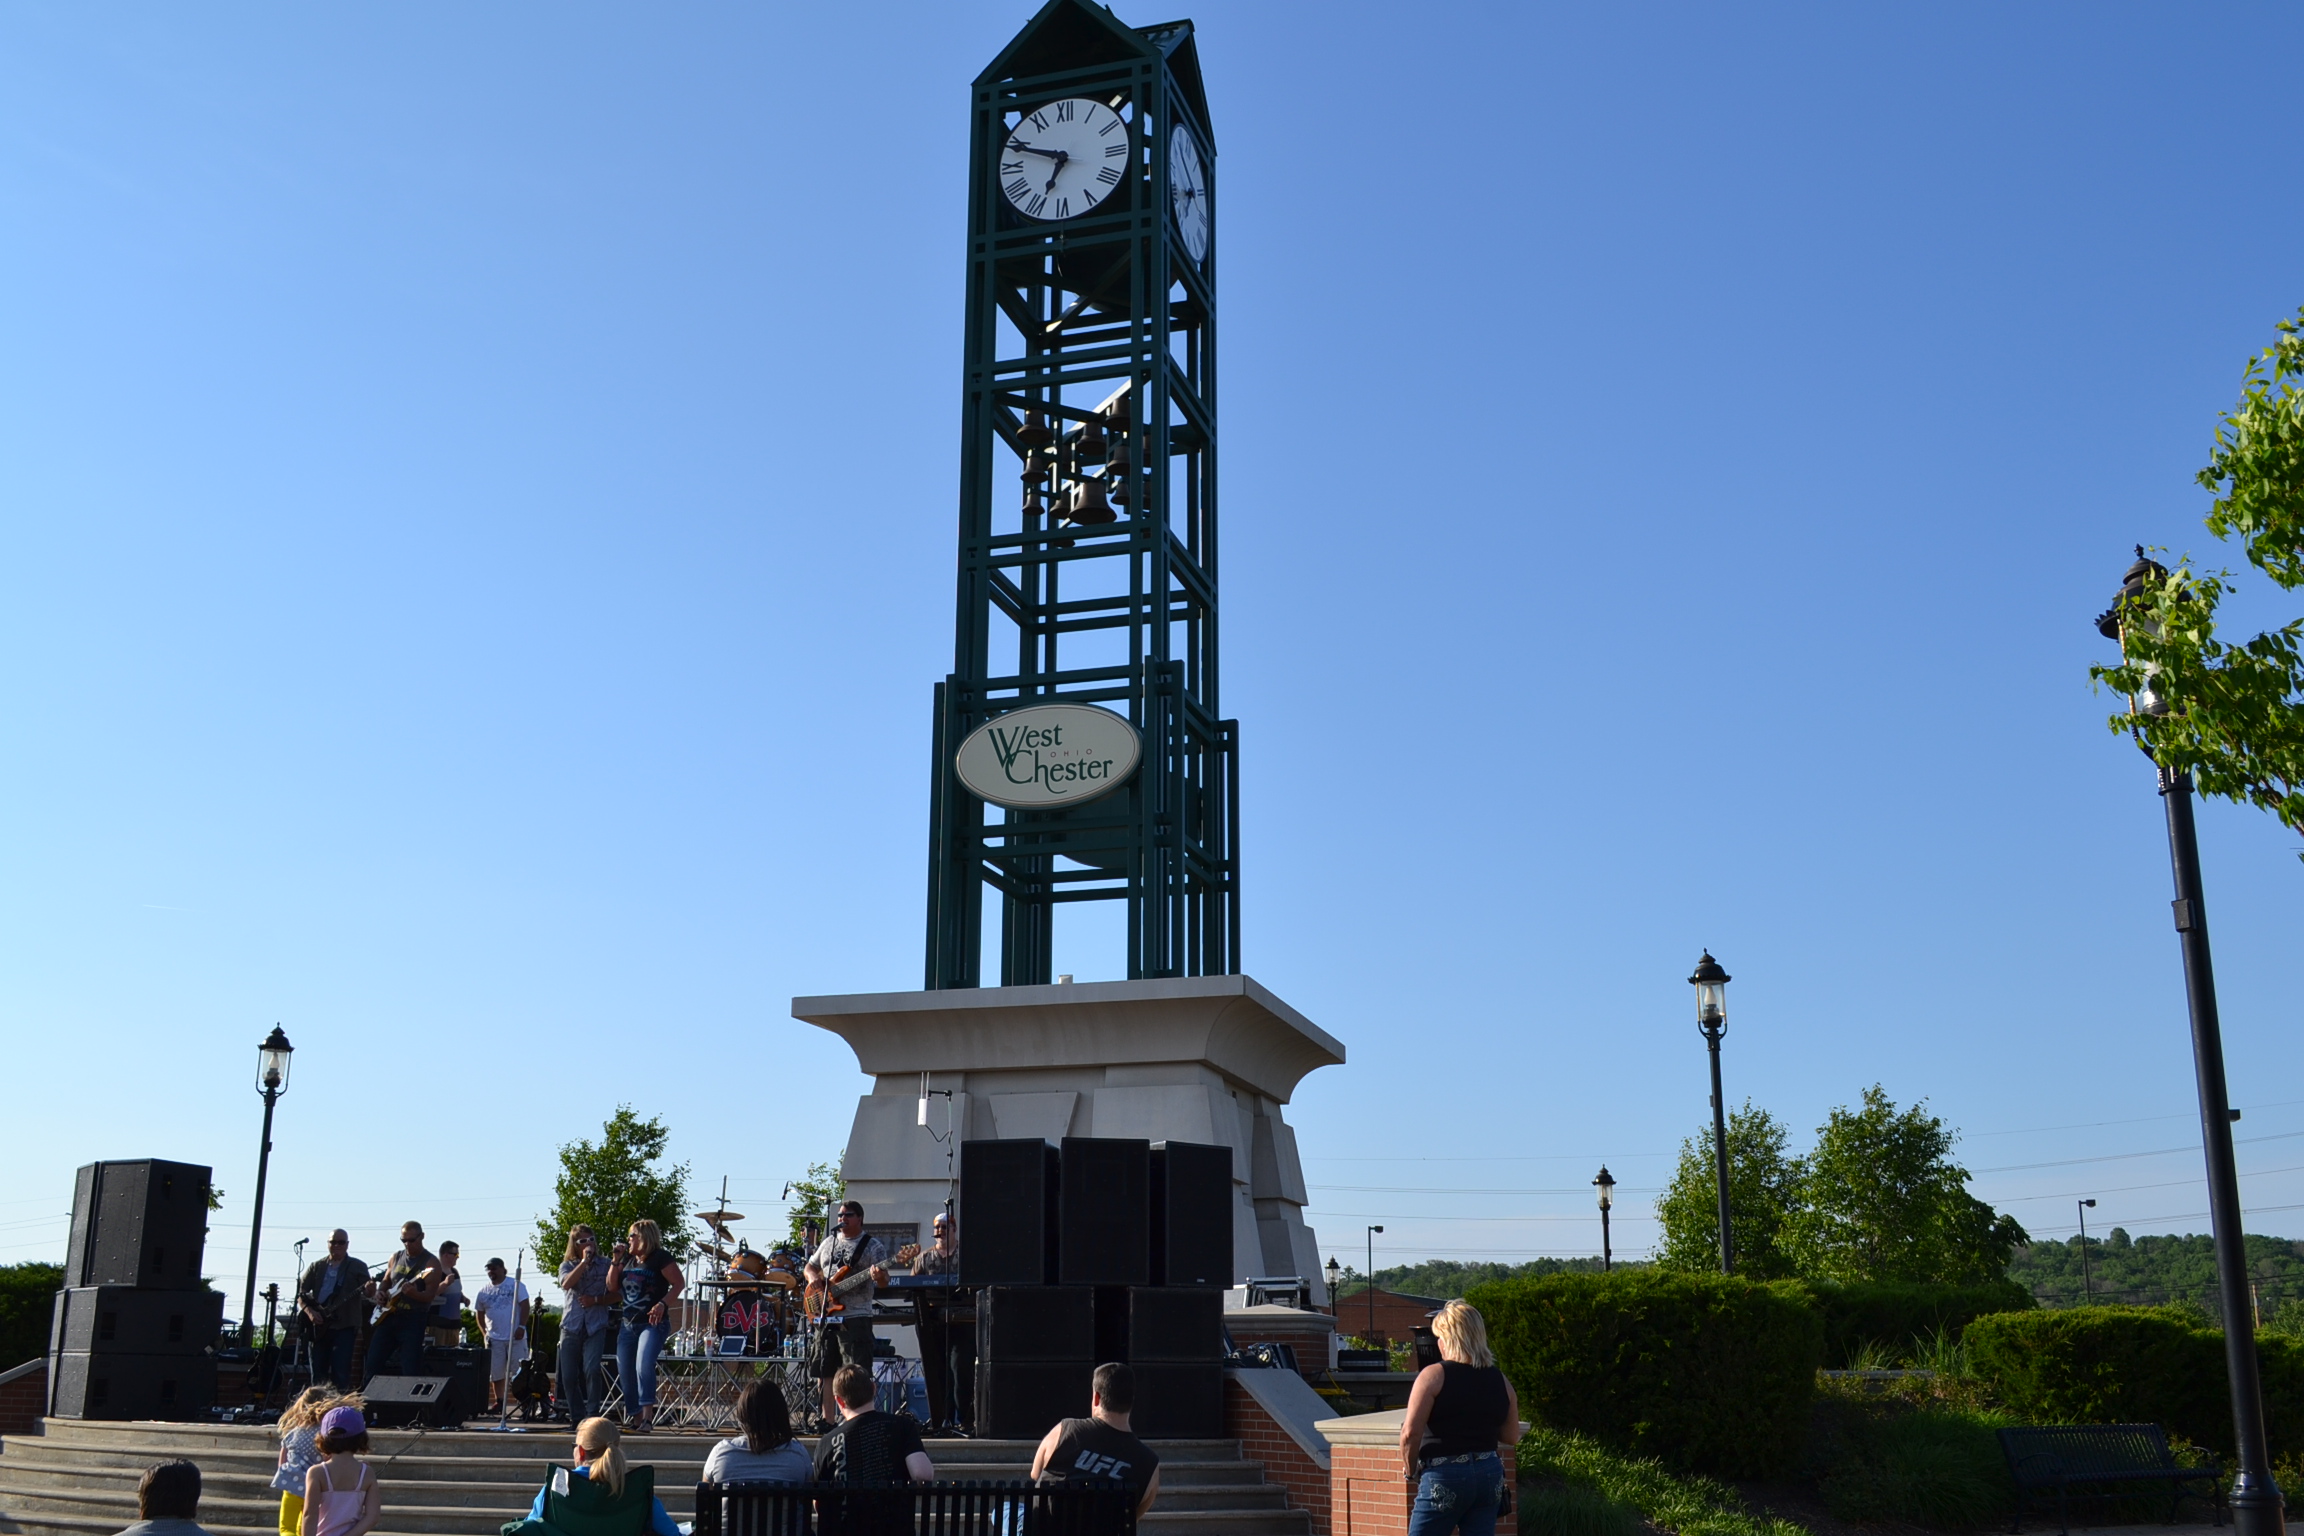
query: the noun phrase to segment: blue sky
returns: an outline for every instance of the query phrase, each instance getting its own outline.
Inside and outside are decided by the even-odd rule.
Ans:
[[[1727,1081],[1801,1132],[1875,1081],[1959,1125],[1978,1191],[2052,1235],[2090,1193],[2107,1228],[2206,1230],[2159,801],[2084,678],[2131,543],[2207,546],[2192,478],[2247,358],[2304,299],[2295,142],[2279,112],[2304,21],[2279,7],[1196,7],[1220,157],[1227,709],[1244,723],[1247,969],[1349,1045],[1294,1101],[1323,1247],[1351,1259],[1380,1220],[1379,1260],[1594,1251],[1589,1180],[1604,1159],[1624,1183],[1620,1250],[1646,1249],[1645,1199],[1707,1111],[1687,970],[1706,944],[1733,971]],[[215,1164],[226,1192],[209,1266],[237,1293],[255,1151],[254,1045],[277,1020],[299,1047],[280,1117],[262,1275],[336,1221],[378,1253],[401,1218],[507,1255],[546,1201],[554,1148],[624,1103],[665,1116],[697,1180],[761,1217],[786,1177],[839,1149],[861,1080],[844,1046],[787,1017],[791,996],[919,984],[929,687],[949,667],[967,86],[1029,6],[113,8],[19,3],[0,13],[0,997],[13,1076],[0,1261],[59,1254],[75,1164],[152,1154]],[[2252,1231],[2304,1232],[2304,1046],[2293,974],[2304,887],[2292,837],[2260,814],[2209,804],[2200,818]],[[1091,926],[1059,934],[1058,969],[1115,975],[1117,948]],[[2287,616],[2252,575],[2241,617]]]

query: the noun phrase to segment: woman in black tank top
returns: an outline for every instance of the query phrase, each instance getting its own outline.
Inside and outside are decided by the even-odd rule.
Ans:
[[[1482,1314],[1465,1302],[1454,1299],[1437,1314],[1433,1327],[1444,1359],[1418,1373],[1403,1421],[1400,1444],[1403,1463],[1418,1489],[1407,1536],[1493,1536],[1508,1475],[1516,1469],[1498,1450],[1512,1450],[1521,1438],[1516,1395],[1490,1353]]]

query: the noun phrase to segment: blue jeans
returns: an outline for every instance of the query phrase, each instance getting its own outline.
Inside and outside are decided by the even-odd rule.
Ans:
[[[358,1326],[355,1322],[336,1327],[314,1327],[310,1334],[312,1367],[315,1378],[324,1376],[341,1390],[349,1390],[352,1385],[351,1372],[354,1352],[358,1341]]]
[[[568,1412],[571,1425],[600,1414],[605,1395],[601,1364],[611,1336],[605,1327],[580,1335],[564,1320],[558,1360],[558,1388],[562,1406]]]
[[[388,1314],[373,1326],[365,1362],[365,1374],[369,1379],[381,1374],[419,1375],[423,1373],[423,1354],[428,1316],[419,1309]],[[399,1356],[399,1364],[393,1367],[392,1358]]]
[[[655,1398],[656,1362],[668,1335],[670,1319],[652,1326],[623,1322],[618,1335],[616,1353],[620,1384],[627,1413],[653,1407]]]
[[[1460,1531],[1466,1536],[1494,1536],[1504,1475],[1501,1459],[1494,1456],[1478,1461],[1427,1466],[1421,1473],[1407,1536],[1445,1536]]]

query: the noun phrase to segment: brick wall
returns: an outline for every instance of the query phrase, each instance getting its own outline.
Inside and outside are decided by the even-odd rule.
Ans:
[[[5,1380],[0,1380],[0,1435],[27,1435],[34,1432],[46,1406],[47,1370],[46,1361],[35,1361],[21,1372],[9,1371]]]
[[[1331,1475],[1235,1380],[1227,1380],[1225,1387],[1225,1435],[1241,1440],[1245,1456],[1261,1464],[1267,1480],[1284,1488],[1291,1506],[1308,1511],[1315,1536],[1330,1536]]]
[[[1430,1314],[1445,1304],[1439,1299],[1386,1291],[1378,1288],[1371,1297],[1367,1291],[1350,1294],[1337,1301],[1335,1315],[1340,1333],[1365,1337],[1377,1344],[1409,1340],[1419,1327],[1428,1326]],[[1371,1310],[1375,1321],[1371,1328]]]
[[[1414,1486],[1406,1481],[1397,1445],[1331,1443],[1330,1536],[1406,1536],[1414,1500]],[[1517,1536],[1516,1512],[1497,1521],[1498,1536]]]

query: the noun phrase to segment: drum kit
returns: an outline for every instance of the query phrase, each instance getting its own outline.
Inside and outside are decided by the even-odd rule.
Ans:
[[[795,1247],[779,1247],[763,1255],[730,1229],[745,1216],[724,1207],[696,1214],[711,1235],[697,1246],[704,1263],[693,1285],[693,1299],[683,1297],[682,1327],[673,1342],[674,1353],[694,1355],[771,1356],[783,1354],[802,1337],[804,1320],[800,1303],[804,1257]]]

